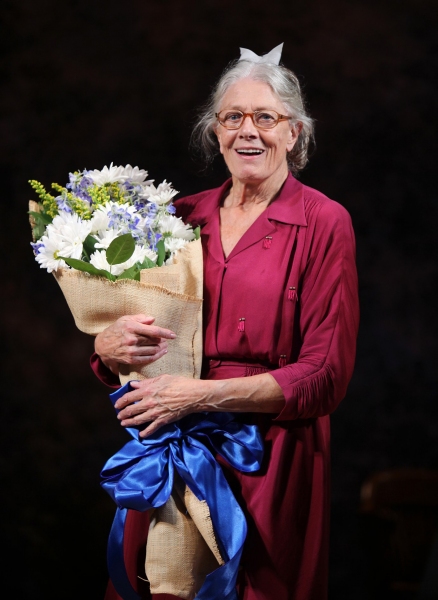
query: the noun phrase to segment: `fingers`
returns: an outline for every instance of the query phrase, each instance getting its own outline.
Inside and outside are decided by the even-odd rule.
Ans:
[[[168,345],[166,341],[161,341],[155,344],[141,345],[130,346],[130,357],[133,361],[138,358],[143,359],[151,359],[155,360],[158,358],[158,354],[162,355],[167,353],[168,349]]]
[[[147,397],[147,392],[141,388],[139,389],[135,389],[125,394],[117,400],[114,406],[117,410],[122,411],[127,407],[135,403],[138,403]],[[142,404],[144,410],[145,407],[145,401]],[[131,382],[131,385],[135,382]],[[126,416],[128,416],[126,412]]]
[[[129,316],[133,319],[146,324],[151,324],[155,321],[155,317],[150,316],[143,314],[138,314],[134,315]]]
[[[147,426],[143,431],[139,432],[139,436],[144,439],[162,427],[177,420],[181,417],[180,413],[175,414],[171,413],[159,414],[162,410],[161,407],[156,407],[145,411],[144,409],[138,408],[139,412],[128,417],[126,413],[129,412],[135,413],[137,408],[137,404],[128,407],[123,411],[124,417],[120,412],[118,416],[120,423],[123,427],[138,427],[147,424]]]
[[[172,418],[174,419],[161,419],[163,420],[158,419],[152,422],[147,426],[145,430],[139,432],[139,437],[144,439],[145,438],[146,438],[163,426],[170,423],[176,419]]]
[[[135,323],[134,321],[131,331],[138,336],[142,336],[146,339],[158,339],[158,340],[162,338],[167,339],[176,339],[176,334],[172,331],[168,329],[153,325],[149,325],[140,323]]]
[[[136,402],[140,402],[148,393],[143,389],[143,386],[135,387],[132,391],[128,392],[121,397],[116,402],[114,406],[117,410],[121,411],[127,406]],[[141,384],[144,382],[131,381],[131,387],[134,387],[134,384]]]
[[[154,325],[151,324],[155,321],[155,318],[141,314],[138,315],[126,316],[122,318],[126,322],[132,321],[132,333],[149,338],[155,338],[176,339],[176,334],[172,330]]]

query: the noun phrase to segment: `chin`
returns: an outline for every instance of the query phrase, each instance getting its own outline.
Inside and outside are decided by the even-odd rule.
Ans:
[[[234,170],[234,172],[230,170],[233,176],[237,178],[239,181],[246,182],[261,182],[266,179],[266,175],[260,169],[248,167],[242,169],[242,168]]]

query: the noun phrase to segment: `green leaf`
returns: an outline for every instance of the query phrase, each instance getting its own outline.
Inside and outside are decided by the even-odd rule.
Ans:
[[[34,240],[37,241],[43,236],[45,232],[46,226],[52,222],[52,217],[44,212],[32,211],[28,211],[28,214],[33,218],[34,222],[32,226],[32,235]]]
[[[83,249],[88,258],[95,252],[95,245],[97,241],[93,236],[89,235],[88,235],[85,239],[83,243]]]
[[[42,212],[28,211],[28,215],[29,214],[34,218],[37,223],[43,223],[41,224],[47,225],[51,223],[53,219],[47,214]]]
[[[107,271],[102,269],[98,269],[91,264],[84,261],[72,258],[68,258],[60,256],[56,258],[63,259],[66,263],[66,264],[75,269],[84,272],[86,272],[92,275],[104,277],[114,282],[117,278]]]
[[[117,277],[118,280],[123,279],[140,280],[139,270],[139,266],[138,263],[127,269]]]
[[[197,241],[200,237],[200,232],[201,230],[199,225],[193,230],[195,237],[195,238]]]
[[[144,261],[140,264],[138,263],[136,264],[139,264],[139,270],[147,269],[156,267],[157,266],[156,263],[147,257],[145,257]]]
[[[129,233],[120,236],[114,239],[111,243],[106,251],[106,257],[109,264],[112,265],[120,264],[126,261],[131,257],[134,252],[135,248],[135,242],[131,234]]]
[[[35,241],[37,241],[44,235],[46,226],[42,223],[40,222],[36,222],[34,226],[32,228],[32,234]]]
[[[158,256],[156,264],[158,267],[162,266],[165,259],[165,255],[166,253],[164,243],[164,239],[160,239],[156,244]]]

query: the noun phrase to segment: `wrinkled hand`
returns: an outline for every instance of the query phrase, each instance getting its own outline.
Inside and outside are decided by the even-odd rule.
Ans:
[[[113,324],[97,335],[95,341],[95,350],[105,364],[114,372],[118,372],[117,363],[128,364],[147,365],[157,360],[167,353],[167,339],[173,339],[177,336],[170,330],[153,325],[154,317],[139,314],[137,315],[127,315],[120,318]]]
[[[206,406],[210,402],[213,382],[168,375],[163,375],[158,377],[137,381],[132,381],[131,386],[136,389],[127,393],[116,402],[115,407],[120,410],[118,417],[122,426],[129,427],[140,426],[146,423],[150,423],[139,435],[144,438],[151,434],[164,425],[174,422],[191,413],[206,410]]]

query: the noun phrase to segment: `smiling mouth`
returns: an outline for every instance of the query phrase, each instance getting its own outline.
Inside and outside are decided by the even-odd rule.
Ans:
[[[261,149],[237,149],[236,152],[241,155],[259,155],[263,153],[265,151]]]

